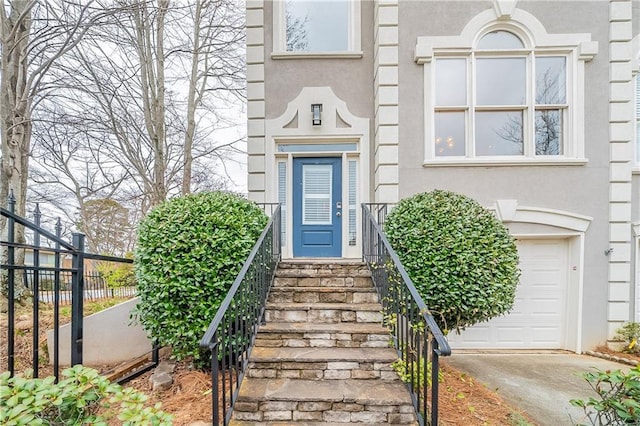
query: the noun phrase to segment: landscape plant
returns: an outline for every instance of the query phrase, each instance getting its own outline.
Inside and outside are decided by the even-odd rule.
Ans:
[[[156,207],[142,221],[139,227],[137,248],[134,259],[140,299],[134,315],[153,339],[163,346],[171,346],[173,356],[179,360],[191,356],[197,364],[205,359],[199,348],[199,342],[236,277],[267,222],[268,218],[259,206],[237,195],[221,192],[208,192],[173,199]]]
[[[104,280],[107,287],[108,288],[131,287],[136,285],[136,281],[135,272],[133,264],[127,263],[101,262],[96,267],[101,276]],[[128,253],[124,256],[129,259],[133,258],[133,253]]]
[[[597,395],[586,400],[574,399],[569,402],[573,405],[582,408],[590,425],[640,425],[640,364],[628,371],[614,370],[586,372],[581,374]],[[578,423],[582,425],[586,423]]]
[[[616,331],[618,335],[617,336],[625,345],[623,352],[634,354],[640,354],[640,323],[634,322],[628,322]]]
[[[152,407],[144,407],[148,397],[131,388],[123,388],[117,384],[113,383],[93,369],[77,365],[62,372],[64,379],[56,384],[53,376],[42,379],[33,377],[29,372],[23,376],[10,377],[9,372],[0,373],[0,424],[9,426],[20,425],[107,425],[107,420],[116,419],[126,426],[172,425],[172,417],[160,410],[160,402]]]
[[[518,254],[514,239],[493,213],[474,200],[464,195],[442,190],[434,190],[401,200],[385,220],[384,229],[391,245],[396,252],[413,283],[443,331],[458,330],[506,313],[512,308],[520,275]]]

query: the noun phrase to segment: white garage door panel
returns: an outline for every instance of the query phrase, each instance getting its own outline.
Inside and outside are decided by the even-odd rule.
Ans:
[[[565,340],[568,266],[567,259],[567,240],[523,240],[518,243],[522,275],[516,293],[514,308],[509,314],[469,328],[458,335],[453,333],[448,336],[452,348],[495,349],[559,349],[565,347]]]

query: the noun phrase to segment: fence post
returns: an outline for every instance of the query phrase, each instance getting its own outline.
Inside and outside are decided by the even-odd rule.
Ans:
[[[75,250],[72,259],[72,307],[71,330],[71,365],[82,364],[83,344],[83,309],[84,287],[84,252],[85,238],[84,234],[78,233],[73,233],[72,242]]]
[[[60,273],[61,263],[60,242],[56,241],[55,245],[54,284],[54,336],[53,363],[55,382],[57,383],[59,379],[59,316],[60,294],[61,287],[60,283],[61,279],[61,271]],[[60,239],[62,232],[62,226],[60,217],[58,217],[56,223],[56,237]]]
[[[39,361],[39,318],[40,274],[40,235],[41,217],[42,215],[37,202],[34,213],[34,222],[37,228],[34,232],[33,236],[34,240],[33,259],[33,274],[32,278],[33,296],[33,358],[32,362],[33,368],[33,377],[38,379]],[[23,272],[27,277],[27,269]]]
[[[8,311],[8,343],[7,347],[8,353],[8,370],[13,377],[14,373],[15,349],[14,331],[15,333],[15,271],[15,249],[14,245],[15,241],[15,225],[13,215],[7,219],[7,228],[8,232],[7,239],[8,243],[7,250],[7,263],[9,267],[7,271],[7,290],[8,303],[7,307]],[[15,208],[16,200],[12,189],[8,199],[9,210],[11,214],[15,214]]]

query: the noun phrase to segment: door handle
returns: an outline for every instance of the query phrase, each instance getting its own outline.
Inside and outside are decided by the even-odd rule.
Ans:
[[[336,214],[337,217],[341,217],[341,211],[337,211]]]

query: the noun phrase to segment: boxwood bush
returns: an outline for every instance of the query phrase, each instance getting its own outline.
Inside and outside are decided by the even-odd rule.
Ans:
[[[137,248],[134,259],[140,299],[135,315],[150,336],[163,345],[171,346],[174,357],[180,360],[192,355],[197,363],[201,360],[198,344],[268,220],[266,215],[259,206],[237,195],[220,192],[196,194],[174,199],[156,207],[144,218],[139,227]]]
[[[392,210],[386,220],[384,228],[390,243],[398,255],[418,291],[443,330],[458,330],[508,312],[512,307],[519,278],[518,255],[514,240],[503,225],[491,212],[469,197],[448,191],[436,190],[419,194],[403,200]]]

